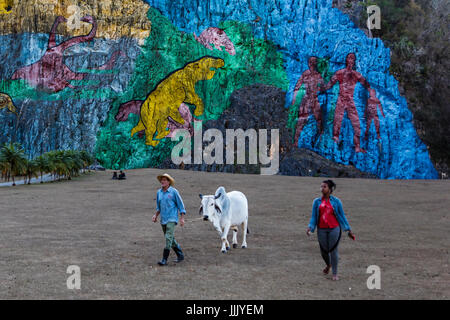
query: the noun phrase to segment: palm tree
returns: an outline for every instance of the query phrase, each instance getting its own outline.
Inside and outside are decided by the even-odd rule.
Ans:
[[[47,159],[48,163],[48,172],[52,173],[53,179],[54,180],[56,180],[57,175],[60,181],[60,178],[63,174],[65,170],[64,165],[62,162],[62,151],[51,151],[46,153],[43,156]]]
[[[59,182],[60,181],[62,177],[67,170],[67,163],[64,163],[63,158],[63,151],[59,150],[58,151],[54,151],[50,153],[51,159],[53,160],[55,179],[57,175],[58,177]]]
[[[14,177],[17,175],[23,174],[25,171],[25,165],[27,160],[23,149],[19,143],[10,143],[8,144],[4,144],[0,151],[2,162],[6,162],[8,164],[6,173],[11,175],[13,183],[12,185],[15,186],[15,182]]]
[[[1,175],[2,179],[6,180],[8,176],[8,172],[10,171],[10,166],[5,157],[3,153],[2,151],[1,153],[1,147],[0,149],[0,167]]]
[[[11,143],[0,146],[0,170],[2,178],[9,179],[11,176],[13,180],[13,185],[15,185],[14,177],[18,175],[25,175],[25,182],[27,178],[30,185],[32,176],[38,177],[39,173],[41,177],[41,183],[43,183],[43,173],[51,173],[54,181],[57,176],[60,181],[62,177],[67,177],[68,180],[71,180],[73,176],[77,176],[83,168],[87,167],[93,163],[94,159],[88,151],[66,150],[61,150],[51,151],[39,156],[32,160],[27,160],[23,148],[17,143]]]
[[[83,162],[83,167],[84,169],[90,166],[94,163],[94,158],[90,153],[85,150],[84,150],[80,152],[80,156]]]
[[[33,176],[37,178],[38,177],[39,167],[35,159],[31,160],[26,160],[25,167],[25,171],[26,173],[25,182],[28,177],[28,184],[31,184],[31,180]]]
[[[67,150],[63,152],[63,161],[65,162],[67,170],[66,172],[67,174],[68,180],[72,180],[71,179],[72,176],[76,176],[80,173],[79,172],[83,167],[83,162],[79,151],[69,150]]]
[[[40,155],[42,156],[39,156],[34,159],[39,172],[40,172],[41,179],[40,183],[43,183],[43,174],[49,172],[51,172],[50,164],[48,158],[44,155]]]

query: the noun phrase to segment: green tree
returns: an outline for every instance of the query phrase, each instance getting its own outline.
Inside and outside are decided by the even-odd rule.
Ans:
[[[2,163],[4,163],[3,168],[6,168],[6,174],[11,176],[13,183],[12,185],[15,186],[15,176],[24,174],[26,171],[26,164],[27,160],[25,156],[25,152],[19,143],[11,143],[7,144],[4,144],[0,151],[0,158],[2,159]]]
[[[35,159],[31,160],[25,160],[25,182],[23,183],[26,183],[27,178],[28,180],[28,184],[31,184],[31,181],[32,177],[38,177],[39,169],[39,167]]]
[[[50,164],[49,160],[46,156],[42,155],[37,157],[36,156],[35,160],[38,170],[40,173],[41,179],[40,183],[43,183],[43,174],[46,173],[51,172]]]
[[[83,167],[84,169],[90,166],[94,163],[95,159],[94,158],[90,153],[85,150],[84,150],[80,152],[80,156],[82,161],[83,161]]]

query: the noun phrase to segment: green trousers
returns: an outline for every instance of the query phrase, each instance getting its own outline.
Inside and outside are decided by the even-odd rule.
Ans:
[[[175,222],[169,222],[165,225],[161,225],[165,236],[165,243],[166,241],[165,249],[169,249],[170,250],[171,248],[178,247],[178,243],[176,241],[174,236],[175,226],[176,226]]]

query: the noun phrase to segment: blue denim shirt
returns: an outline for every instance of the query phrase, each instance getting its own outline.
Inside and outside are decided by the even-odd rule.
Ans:
[[[341,201],[336,197],[330,195],[330,202],[334,210],[334,212],[341,228],[345,231],[351,231],[351,228],[346,218],[342,205]],[[319,219],[319,207],[322,201],[322,197],[315,199],[313,203],[311,220],[308,227],[310,228],[311,232],[313,232],[317,226]]]
[[[176,188],[170,187],[164,192],[162,188],[158,190],[157,195],[157,209],[160,213],[161,220],[161,224],[165,225],[169,222],[174,222],[178,225],[178,211],[182,214],[186,214],[186,211],[183,202],[179,193]]]

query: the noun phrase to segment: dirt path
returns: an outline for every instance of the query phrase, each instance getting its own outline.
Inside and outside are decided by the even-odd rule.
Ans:
[[[356,243],[343,236],[340,246],[340,281],[334,282],[321,274],[323,265],[315,233],[309,240],[304,232],[310,219],[312,200],[319,195],[320,178],[244,175],[167,170],[176,180],[176,188],[181,192],[188,214],[185,227],[177,226],[176,235],[186,254],[186,260],[181,264],[161,268],[156,263],[161,257],[164,244],[160,225],[150,222],[155,209],[156,190],[160,187],[155,175],[166,171],[153,169],[127,170],[127,181],[113,181],[111,171],[99,172],[67,182],[57,182],[0,189],[0,299],[7,299],[92,299],[317,299],[450,299],[449,254],[450,208],[449,181],[391,181],[348,179],[334,179],[338,186],[335,193],[342,201],[350,223],[357,237]],[[212,194],[220,184],[228,190],[243,191],[249,200],[249,224],[248,249],[233,249],[227,254],[220,253],[220,239],[210,223],[198,220],[199,193]],[[78,265],[81,269],[81,290],[68,290],[65,282],[69,276],[66,272],[68,265]],[[365,271],[370,264],[381,267],[381,290],[369,290],[365,284],[369,275]]]

